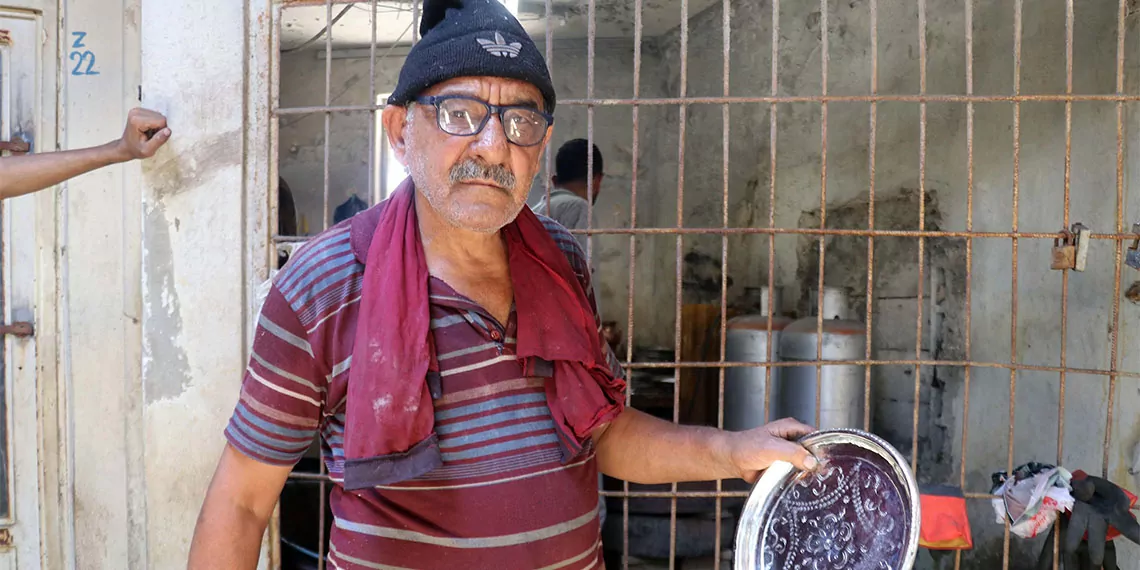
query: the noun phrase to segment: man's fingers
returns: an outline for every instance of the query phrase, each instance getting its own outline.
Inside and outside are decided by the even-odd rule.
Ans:
[[[148,140],[142,142],[142,148],[143,154],[147,157],[153,156],[157,151],[161,147],[168,141],[172,133],[169,128],[163,128]]]
[[[167,124],[166,118],[160,115],[156,116],[135,117],[130,122],[131,126],[141,132],[144,132],[149,130],[166,128]]]
[[[768,424],[768,430],[773,436],[789,440],[795,440],[800,438],[815,431],[815,428],[802,423],[793,418],[785,418]]]
[[[800,445],[790,441],[779,439],[774,439],[769,448],[772,455],[772,459],[784,461],[791,463],[798,469],[812,471],[819,465],[817,459],[806,449]]]
[[[1088,538],[1089,560],[1094,568],[1100,568],[1104,559],[1105,546],[1108,522],[1099,515],[1095,514],[1089,518],[1088,527]]]
[[[167,121],[166,117],[159,113],[141,108],[132,110],[128,118],[128,124],[140,131],[145,131],[157,129],[163,129],[167,127]]]

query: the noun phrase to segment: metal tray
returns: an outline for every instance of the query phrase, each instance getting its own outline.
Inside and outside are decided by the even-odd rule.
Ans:
[[[745,505],[736,534],[734,569],[742,570],[908,570],[913,567],[918,548],[920,511],[917,483],[904,458],[892,447],[877,436],[856,430],[832,430],[808,435],[799,442],[821,459],[822,466],[814,472],[800,472],[787,462],[775,462],[754,486]]]

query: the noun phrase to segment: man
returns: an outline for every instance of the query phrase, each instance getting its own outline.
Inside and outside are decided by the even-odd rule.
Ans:
[[[597,471],[644,484],[756,476],[776,459],[814,468],[815,458],[793,441],[811,429],[790,419],[741,434],[673,424],[624,407],[624,382],[611,352],[604,349],[582,250],[563,227],[526,209],[525,199],[551,131],[556,98],[544,60],[517,20],[497,0],[428,0],[424,5],[420,42],[410,52],[382,117],[390,145],[411,176],[387,201],[328,230],[299,252],[278,276],[263,306],[239,403],[226,431],[227,441],[196,526],[189,567],[254,569],[262,536],[290,470],[319,431],[332,485],[330,504],[334,517],[328,563],[339,569],[391,568],[595,569],[600,562]]]
[[[535,212],[548,216],[571,230],[587,229],[589,207],[597,201],[604,174],[604,163],[602,154],[596,145],[592,145],[593,162],[592,167],[592,186],[588,186],[588,181],[591,177],[588,150],[591,145],[584,139],[574,139],[564,144],[557,153],[555,163],[557,172],[551,179],[553,188],[548,199],[545,195],[534,209]],[[575,234],[585,250],[587,236],[583,234]]]
[[[100,146],[75,150],[0,158],[0,199],[15,197],[44,189],[99,168],[132,160],[150,158],[170,139],[171,132],[163,115],[149,110],[136,108],[130,111],[124,133],[120,139]]]

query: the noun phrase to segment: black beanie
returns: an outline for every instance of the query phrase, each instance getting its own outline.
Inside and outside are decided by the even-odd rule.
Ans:
[[[497,0],[424,0],[420,29],[421,39],[410,51],[401,70],[398,84],[388,99],[388,104],[404,106],[411,102],[425,90],[441,82],[459,77],[497,77],[521,80],[532,84],[542,92],[546,113],[553,113],[556,102],[555,92],[545,60],[518,20]]]

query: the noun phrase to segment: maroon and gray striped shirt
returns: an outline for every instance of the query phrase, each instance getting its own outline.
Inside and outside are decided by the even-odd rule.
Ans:
[[[439,279],[429,280],[431,324],[442,377],[442,396],[434,402],[443,466],[416,479],[357,492],[343,490],[345,401],[367,252],[354,250],[347,221],[318,236],[300,250],[276,278],[263,306],[239,402],[225,434],[230,444],[245,455],[273,465],[294,465],[320,432],[323,458],[334,483],[330,504],[335,518],[329,554],[329,566],[346,570],[419,568],[582,569],[602,567],[598,519],[597,469],[592,446],[566,464],[561,464],[559,445],[541,379],[524,377],[521,362],[515,356],[516,315],[503,324]],[[577,241],[558,223],[539,216],[578,276],[597,314],[585,258]],[[615,375],[622,372],[612,352],[608,355]]]

